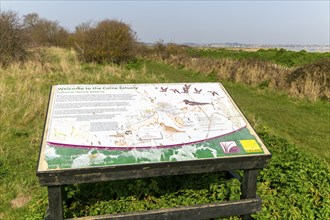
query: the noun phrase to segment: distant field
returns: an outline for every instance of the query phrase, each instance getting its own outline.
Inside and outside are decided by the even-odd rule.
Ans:
[[[33,60],[21,65],[15,64],[0,70],[0,140],[0,219],[43,219],[47,205],[47,193],[45,187],[40,187],[35,172],[50,86],[54,84],[92,84],[186,82],[196,82],[219,81],[217,74],[203,74],[182,68],[178,70],[162,62],[140,60],[136,62],[120,66],[105,64],[85,64],[78,61],[74,51],[55,48],[49,48],[43,60]],[[258,194],[264,201],[262,211],[254,216],[257,219],[330,219],[330,180],[329,173],[330,151],[329,144],[330,122],[329,101],[310,102],[303,99],[293,98],[283,93],[262,86],[256,87],[226,81],[222,81],[225,87],[260,135],[274,156],[268,167],[261,172],[258,178]],[[236,199],[240,192],[238,180],[230,179],[222,173],[202,175],[193,175],[164,178],[154,178],[141,180],[119,181],[113,183],[76,185],[64,188],[68,193],[65,203],[65,216],[69,217],[140,210],[217,201],[228,199]],[[95,188],[102,190],[102,195],[96,193]]]

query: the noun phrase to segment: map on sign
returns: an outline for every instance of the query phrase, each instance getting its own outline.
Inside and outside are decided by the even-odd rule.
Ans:
[[[224,89],[220,83],[171,83],[167,84],[128,84],[106,85],[61,85],[53,86],[43,143],[41,157],[47,165],[48,169],[94,166],[135,163],[174,161],[204,158],[214,158],[222,156],[252,154],[264,152],[261,142],[252,131],[245,119]]]

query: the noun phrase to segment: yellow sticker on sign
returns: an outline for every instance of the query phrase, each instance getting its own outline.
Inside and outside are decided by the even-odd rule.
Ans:
[[[255,140],[240,140],[240,142],[242,145],[245,151],[245,152],[249,153],[253,153],[262,152],[262,150],[259,145]]]

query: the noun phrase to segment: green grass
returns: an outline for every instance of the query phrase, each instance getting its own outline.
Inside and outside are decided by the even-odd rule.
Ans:
[[[265,126],[269,129],[271,133],[282,137],[291,141],[305,151],[316,156],[320,159],[325,161],[329,166],[330,160],[330,150],[329,146],[330,140],[330,103],[326,101],[309,102],[309,101],[292,98],[278,92],[273,92],[266,89],[252,88],[248,86],[224,82],[224,85],[243,112],[251,122],[258,126]]]
[[[45,214],[47,203],[46,187],[41,187],[35,174],[50,85],[55,84],[78,83],[141,83],[164,82],[195,82],[218,81],[215,75],[206,76],[191,71],[174,69],[163,63],[137,61],[140,63],[121,68],[110,65],[80,64],[70,52],[58,49],[48,51],[57,62],[49,61],[43,68],[36,62],[12,66],[7,69],[0,69],[0,184],[0,219],[39,219]],[[259,176],[259,195],[263,198],[265,206],[257,218],[264,219],[270,215],[278,218],[284,213],[294,219],[308,219],[308,215],[325,219],[329,213],[329,168],[325,165],[329,163],[329,103],[324,101],[312,103],[304,100],[294,99],[280,93],[270,91],[266,89],[254,88],[248,86],[223,82],[224,85],[250,121],[254,124],[258,131],[273,154],[272,163]],[[191,176],[178,177],[128,181],[123,183],[132,186],[128,193],[122,182],[110,184],[122,196],[103,199],[96,202],[92,190],[89,195],[95,203],[90,205],[90,214],[99,214],[102,207],[109,209],[110,204],[118,207],[112,211],[128,211],[131,207],[138,210],[144,207],[168,206],[204,202],[205,197],[210,198],[226,199],[237,196],[239,188],[236,181],[215,183],[223,174],[203,175],[203,178]],[[88,193],[90,189],[82,184],[67,189],[69,195],[65,203],[72,206],[66,206],[66,215],[74,216],[87,210],[80,209],[79,202],[89,202],[82,192]],[[20,207],[14,207],[12,202],[24,198],[28,200]],[[295,203],[293,207],[294,212],[290,213],[290,206],[287,199],[290,195]],[[101,185],[107,194],[106,184]],[[171,190],[166,188],[176,182]],[[229,192],[235,192],[232,196]],[[326,213],[322,217],[320,213]]]
[[[173,82],[212,82],[217,81],[217,77],[216,74],[203,75],[199,73],[191,71],[184,69],[175,69],[164,63],[147,61],[146,64],[147,72],[148,72],[155,75],[161,75],[161,77],[156,80],[160,83]]]
[[[190,48],[187,53],[194,56],[208,57],[217,59],[222,58],[239,59],[254,59],[258,60],[274,62],[274,63],[289,67],[295,67],[310,63],[316,62],[318,60],[324,58],[330,58],[330,52],[322,53],[309,53],[303,50],[299,52],[284,50],[286,49],[270,49],[266,50],[262,49],[253,52],[247,51],[243,51],[222,49],[215,49],[209,48],[201,50],[201,49]]]

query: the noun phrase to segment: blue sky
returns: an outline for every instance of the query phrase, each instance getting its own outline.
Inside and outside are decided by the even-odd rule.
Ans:
[[[161,39],[166,42],[183,43],[221,43],[230,42],[272,44],[318,44],[329,45],[330,0],[320,1],[136,1],[28,1],[14,1],[0,0],[2,10],[12,10],[18,12],[20,16],[34,12],[47,19],[59,21],[61,26],[73,31],[77,25],[90,20],[97,22],[106,18],[120,20],[130,25],[140,41],[153,43]]]

